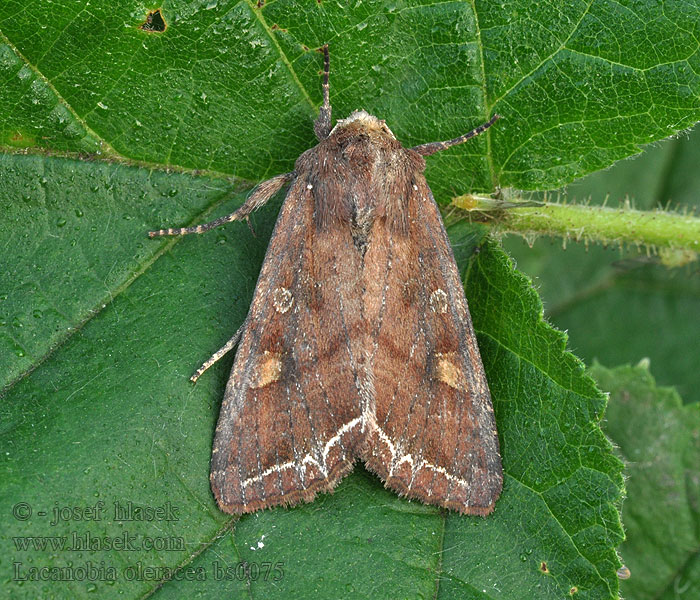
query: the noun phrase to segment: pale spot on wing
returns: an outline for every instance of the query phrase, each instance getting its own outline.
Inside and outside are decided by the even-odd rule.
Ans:
[[[442,314],[446,313],[448,309],[448,298],[446,293],[443,289],[438,288],[431,294],[429,300],[430,306],[433,311],[434,312]]]
[[[436,353],[437,363],[436,373],[439,380],[453,388],[463,391],[467,391],[466,381],[461,368],[454,360],[456,353]]]
[[[282,367],[281,358],[280,353],[272,353],[266,350],[260,358],[252,376],[250,387],[254,389],[261,388],[280,379]]]
[[[294,300],[292,293],[286,287],[277,287],[273,293],[273,305],[276,311],[283,314],[287,312],[292,307]]]

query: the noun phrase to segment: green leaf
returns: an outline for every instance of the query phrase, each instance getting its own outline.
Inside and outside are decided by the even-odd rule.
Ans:
[[[635,363],[644,357],[650,358],[661,384],[676,386],[685,401],[700,401],[700,371],[697,367],[696,353],[685,349],[695,348],[700,337],[700,281],[697,261],[685,266],[669,269],[653,254],[640,256],[635,249],[604,248],[568,242],[564,252],[560,241],[553,244],[545,238],[537,240],[532,248],[527,248],[520,238],[513,237],[504,244],[523,270],[535,277],[547,311],[547,317],[558,327],[568,331],[578,355],[588,363],[596,359],[606,364]],[[671,140],[650,149],[634,160],[620,162],[607,171],[593,174],[568,187],[564,194],[571,201],[590,199],[591,203],[615,206],[628,201],[641,210],[669,206],[678,211],[696,211],[700,205],[700,172],[695,167],[700,159],[700,131],[696,130],[687,137]]]
[[[614,548],[622,536],[617,512],[621,487],[620,466],[598,426],[605,400],[584,375],[581,364],[564,351],[564,337],[540,321],[541,305],[526,280],[512,269],[504,254],[472,227],[461,225],[451,232],[462,265],[480,243],[481,251],[470,264],[467,287],[496,409],[506,475],[505,490],[494,515],[486,519],[461,517],[400,499],[360,467],[335,492],[305,506],[261,512],[232,521],[214,506],[207,475],[212,433],[231,358],[218,365],[194,389],[187,380],[194,367],[238,326],[245,314],[278,204],[255,215],[256,238],[240,224],[210,235],[160,243],[146,240],[145,228],[165,196],[179,199],[183,191],[201,207],[216,204],[212,217],[240,204],[240,196],[223,202],[219,181],[104,164],[96,176],[93,163],[67,162],[63,181],[91,179],[97,200],[60,228],[56,224],[75,204],[71,194],[60,195],[38,220],[29,218],[37,206],[17,203],[15,218],[26,225],[26,239],[80,239],[82,256],[106,255],[104,247],[124,247],[125,263],[142,265],[140,276],[131,275],[98,312],[9,388],[3,400],[2,549],[19,567],[5,576],[29,577],[31,567],[105,565],[114,569],[115,584],[87,581],[52,584],[58,597],[82,597],[95,590],[103,597],[155,594],[185,598],[202,588],[201,575],[212,598],[234,587],[276,597],[434,596],[437,589],[442,597],[512,597],[526,589],[543,597],[560,596],[576,586],[580,598],[615,598],[617,560]],[[18,538],[64,535],[73,544],[73,534],[97,539],[132,535],[136,549],[131,551],[55,552],[17,547]],[[172,505],[177,521],[119,522],[114,516],[114,503],[154,507]],[[53,267],[65,281],[74,281],[87,269],[99,283],[115,271],[113,263],[86,264],[68,261]],[[101,521],[69,520],[51,526],[52,509],[94,506],[101,501],[106,505]],[[66,306],[81,289],[100,305],[99,284],[80,281],[58,303]],[[35,597],[44,583],[10,581],[12,597]],[[108,228],[102,218],[116,201],[125,202],[130,219],[115,219]],[[3,284],[16,280],[31,281],[34,263],[27,259]],[[15,170],[28,172],[39,157],[6,158]],[[173,547],[170,552],[146,551],[138,546],[148,537]],[[119,193],[128,182],[140,182],[143,192],[130,202]],[[24,502],[34,510],[28,521],[12,517],[12,507]],[[258,571],[269,567],[282,575],[279,581],[266,580]],[[180,574],[159,588],[179,564],[195,581]],[[42,328],[43,317],[26,326]]]
[[[201,221],[232,211],[243,199],[222,175],[255,181],[291,169],[298,154],[314,143],[311,125],[321,99],[319,44],[332,44],[332,101],[338,118],[361,106],[384,118],[406,145],[454,137],[499,111],[504,117],[487,135],[429,160],[428,177],[438,199],[457,191],[491,190],[497,185],[537,188],[556,186],[638,151],[641,145],[679,131],[700,117],[694,5],[529,4],[364,2],[349,9],[328,3],[202,1],[163,3],[164,32],[143,31],[148,9],[139,1],[58,3],[10,0],[0,7],[0,182],[0,242],[0,360],[2,364],[2,519],[3,581],[10,597],[123,597],[239,594],[287,597],[540,597],[615,598],[621,469],[598,427],[605,401],[574,358],[564,352],[564,337],[541,322],[541,306],[529,284],[479,229],[463,226],[451,231],[461,265],[468,270],[467,289],[495,403],[506,475],[505,490],[494,515],[485,519],[459,517],[399,499],[359,467],[333,494],[296,509],[267,511],[232,521],[215,508],[207,476],[212,433],[231,356],[193,387],[186,381],[196,366],[231,335],[245,315],[280,200],[253,218],[257,238],[236,224],[203,237],[159,242],[145,239],[146,229]],[[170,548],[81,551],[21,549],[28,536],[73,535],[149,537]],[[118,581],[111,585],[106,574],[65,582],[20,582],[14,569],[87,563],[114,570]],[[116,501],[162,508],[178,520],[119,522],[110,514]],[[99,522],[69,509],[64,516],[84,517],[51,525],[52,509],[93,506],[102,500],[107,510]],[[217,579],[216,562],[230,570]],[[267,562],[273,579],[260,575]]]
[[[319,57],[312,49],[330,42],[333,56],[332,97],[336,116],[343,116],[361,106],[387,120],[399,138],[408,144],[453,138],[497,112],[504,117],[488,136],[432,159],[430,168],[436,192],[491,190],[495,185],[545,189],[555,187],[639,151],[641,146],[688,127],[700,118],[700,86],[697,3],[641,3],[623,5],[607,2],[536,3],[502,2],[414,4],[373,0],[350,9],[324,2],[308,6],[287,0],[265,3],[214,0],[197,3],[171,2],[160,8],[167,30],[149,33],[139,29],[148,14],[142,3],[130,1],[56,4],[38,0],[8,0],[0,10],[0,29],[5,43],[0,51],[0,76],[6,84],[0,98],[0,113],[5,115],[0,145],[92,152],[98,143],[104,153],[155,163],[231,173],[254,180],[290,169],[296,157],[313,142],[310,123],[320,102]]]
[[[606,430],[617,445],[627,465],[628,482],[624,513],[624,519],[627,538],[620,550],[624,561],[632,573],[630,579],[621,583],[621,593],[631,600],[658,599],[695,599],[700,582],[700,505],[700,403],[685,406],[674,389],[657,387],[646,362],[635,367],[626,366],[608,370],[597,363],[590,371],[603,389],[610,391],[611,395],[608,405]]]

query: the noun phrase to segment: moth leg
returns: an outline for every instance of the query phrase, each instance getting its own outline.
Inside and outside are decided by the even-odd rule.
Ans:
[[[314,124],[314,131],[318,140],[322,141],[327,138],[331,130],[331,117],[332,111],[329,98],[329,76],[330,62],[328,44],[325,44],[320,50],[324,55],[324,68],[322,88],[323,88],[323,103],[320,109],[319,115]]]
[[[447,141],[439,142],[435,142],[419,145],[412,148],[412,150],[424,156],[428,156],[456,145],[463,143],[473,137],[478,135],[493,125],[501,116],[495,113],[494,116],[487,122],[467,133],[459,137]]]
[[[194,383],[203,373],[217,362],[237,344],[242,334],[245,322],[236,332],[232,338],[222,347],[217,351],[204,363],[200,366],[190,378],[190,381]]]
[[[243,205],[237,209],[234,213],[224,216],[205,224],[182,228],[171,228],[148,232],[149,237],[168,236],[180,235],[194,233],[202,233],[226,223],[244,219],[255,210],[261,207],[285,185],[296,177],[296,173],[292,172],[279,175],[259,184]]]

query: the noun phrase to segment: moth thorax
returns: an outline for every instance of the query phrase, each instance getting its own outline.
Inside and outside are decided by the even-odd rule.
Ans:
[[[359,206],[355,204],[351,221],[351,232],[355,246],[361,251],[363,256],[366,251],[368,241],[371,228],[374,218],[374,206],[366,204]]]

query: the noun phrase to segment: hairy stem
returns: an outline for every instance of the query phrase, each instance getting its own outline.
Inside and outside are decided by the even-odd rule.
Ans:
[[[550,203],[536,203],[524,201],[501,201],[486,197],[469,195],[453,198],[452,206],[468,211],[477,220],[489,222],[493,229],[501,233],[517,233],[530,240],[539,235],[557,236],[578,241],[641,246],[665,256],[678,255],[669,263],[693,261],[700,250],[700,218],[690,215],[657,210],[651,211],[639,211],[627,206],[612,208],[602,206]]]

